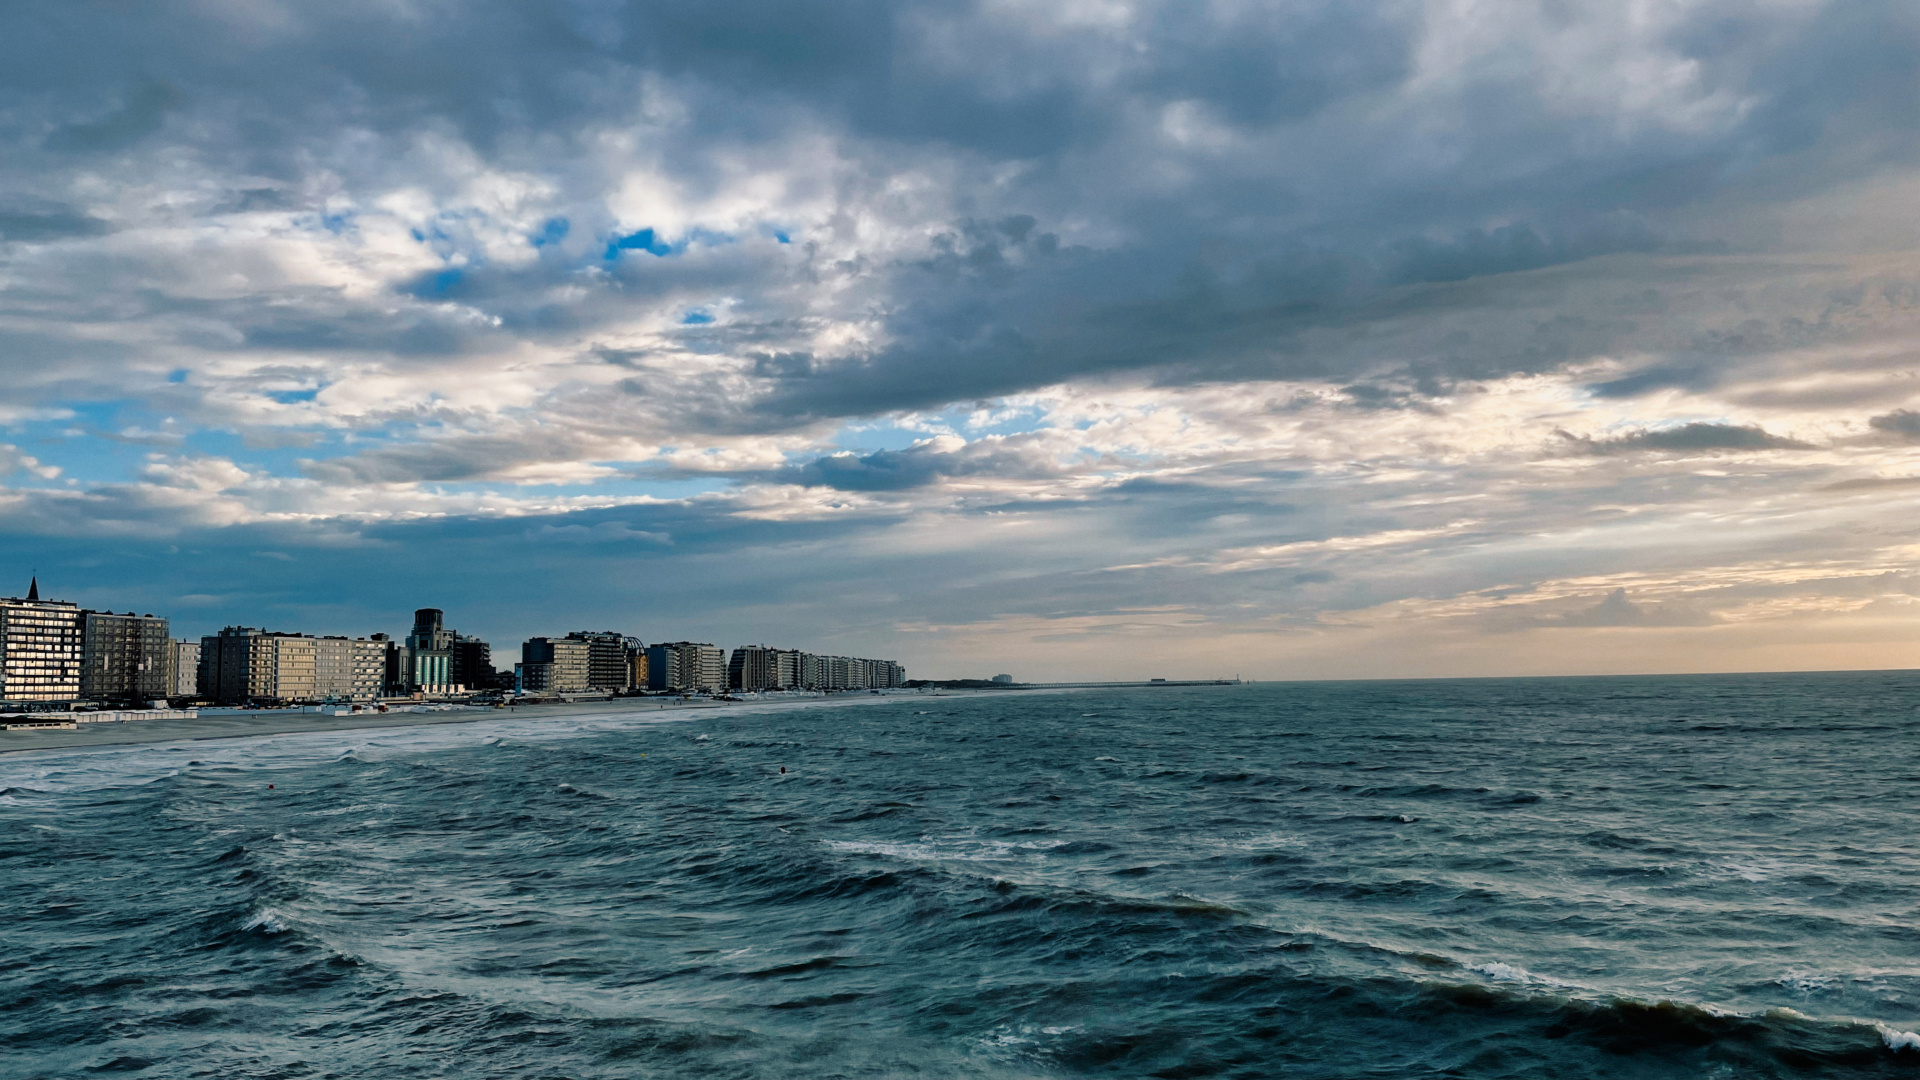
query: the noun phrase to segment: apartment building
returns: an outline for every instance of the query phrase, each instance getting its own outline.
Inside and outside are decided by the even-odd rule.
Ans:
[[[145,615],[87,611],[82,615],[82,659],[80,696],[90,699],[119,702],[147,702],[169,696],[173,645],[168,619]]]
[[[35,577],[25,598],[0,598],[0,700],[13,702],[66,701],[80,698],[83,654],[83,612],[73,603],[41,600]]]
[[[168,673],[168,697],[195,697],[198,693],[198,673],[201,642],[192,640],[172,640],[171,645],[170,667]]]
[[[611,631],[592,632],[576,631],[568,635],[568,639],[585,642],[589,647],[588,670],[588,686],[592,689],[617,692],[629,689],[632,685],[627,636]]]
[[[590,689],[591,642],[572,638],[538,637],[529,639],[522,646],[522,662],[516,666],[516,681],[522,692],[583,693]]]
[[[324,638],[245,627],[228,627],[201,640],[198,686],[199,696],[225,704],[276,704],[331,700],[371,700],[379,695],[385,680],[387,641],[371,639]]]
[[[683,642],[657,644],[647,647],[649,689],[685,692],[721,692],[728,687],[725,651],[709,643]]]

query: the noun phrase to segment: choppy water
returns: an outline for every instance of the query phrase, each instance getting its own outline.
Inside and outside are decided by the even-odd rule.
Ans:
[[[1920,675],[1872,674],[1244,686],[906,699],[809,710],[501,723],[1,757],[0,1069],[7,1075],[454,1077],[1273,1076],[1645,1077],[1914,1076],[1920,1069],[1916,832]]]

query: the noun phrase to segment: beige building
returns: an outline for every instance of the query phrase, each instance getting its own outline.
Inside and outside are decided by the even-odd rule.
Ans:
[[[386,642],[342,637],[314,638],[314,696],[321,700],[371,700],[380,697],[385,676]]]
[[[241,627],[227,627],[218,634],[201,639],[199,687],[200,696],[227,704],[280,703],[332,700],[370,700],[379,696],[385,674],[386,642],[366,639],[320,638]]]
[[[654,644],[648,647],[648,687],[653,690],[678,691],[723,692],[727,686],[726,652],[712,644],[684,642]]]
[[[585,693],[592,687],[590,678],[592,649],[589,641],[571,638],[541,638],[528,639],[523,645],[523,660],[516,668],[518,688],[525,692],[566,693]]]
[[[83,655],[83,614],[75,604],[40,600],[35,578],[25,598],[0,598],[0,701],[65,701],[79,698]]]
[[[169,672],[169,687],[167,696],[187,698],[198,695],[198,674],[201,645],[200,641],[184,640],[173,640],[172,645],[172,665]]]

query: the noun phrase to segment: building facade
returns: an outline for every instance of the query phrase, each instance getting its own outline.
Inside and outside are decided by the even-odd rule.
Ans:
[[[444,626],[443,612],[439,609],[425,608],[416,610],[412,633],[404,640],[405,655],[400,659],[400,693],[444,694],[453,691],[452,668],[452,644],[456,635]]]
[[[526,640],[522,648],[522,662],[516,667],[518,688],[524,692],[567,693],[584,693],[590,689],[591,643],[574,638],[556,638],[540,637]]]
[[[779,651],[763,645],[753,646],[738,646],[731,651],[728,660],[728,685],[730,689],[748,692],[785,689],[779,682]]]
[[[568,635],[568,639],[586,642],[589,647],[588,684],[591,689],[615,692],[624,691],[632,687],[628,640],[624,635],[611,631],[594,632],[576,631]]]
[[[198,696],[198,673],[201,642],[192,640],[173,640],[172,645],[168,697],[189,698]]]
[[[81,696],[89,699],[119,702],[147,702],[169,696],[171,689],[172,642],[168,619],[145,615],[88,611],[82,616],[82,645]]]
[[[489,642],[466,635],[454,634],[449,648],[450,662],[449,680],[455,685],[469,691],[492,686],[496,673],[492,662]]]
[[[331,700],[370,700],[379,696],[386,677],[388,642],[374,639],[319,638],[246,627],[227,627],[216,635],[201,638],[198,685],[199,696],[224,704],[278,704]]]
[[[905,669],[897,661],[814,654],[801,652],[796,654],[793,661],[797,675],[793,685],[808,690],[840,690],[903,687],[906,681]]]
[[[83,653],[83,619],[81,610],[72,603],[40,600],[35,578],[25,598],[0,598],[0,700],[21,702],[74,700],[80,697]]]
[[[655,690],[682,692],[720,692],[728,687],[725,651],[709,643],[674,642],[651,645],[648,649],[648,688]]]
[[[323,701],[369,701],[381,696],[385,684],[387,642],[368,639],[352,639],[344,637],[314,638],[314,697]]]

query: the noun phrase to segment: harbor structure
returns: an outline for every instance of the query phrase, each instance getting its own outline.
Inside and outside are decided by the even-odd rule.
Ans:
[[[82,614],[82,659],[80,696],[88,699],[117,702],[149,701],[169,697],[173,647],[168,619],[147,615],[87,611]]]
[[[71,602],[41,600],[35,576],[25,598],[0,598],[0,702],[53,702],[79,699],[83,653],[83,612]]]

